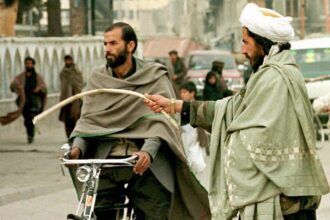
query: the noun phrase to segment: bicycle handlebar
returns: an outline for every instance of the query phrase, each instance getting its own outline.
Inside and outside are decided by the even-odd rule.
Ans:
[[[121,159],[67,159],[63,157],[60,159],[62,165],[72,165],[77,164],[75,165],[90,164],[98,164],[103,165],[101,164],[110,165],[117,165],[134,166],[134,162],[138,159],[138,156],[135,155],[130,157]]]

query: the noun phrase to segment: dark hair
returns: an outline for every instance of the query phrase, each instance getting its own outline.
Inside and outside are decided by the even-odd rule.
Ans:
[[[224,62],[216,60],[212,62],[212,66],[211,71],[217,72],[220,76],[222,75],[222,71],[224,66]]]
[[[27,57],[24,59],[24,63],[27,63],[25,62],[29,60],[32,61],[32,64],[35,65],[35,60],[31,57]]]
[[[65,55],[64,58],[64,60],[73,60],[73,57],[70,55]]]
[[[105,29],[104,33],[110,32],[111,31],[117,28],[118,28],[122,30],[122,39],[127,43],[129,43],[131,41],[133,41],[135,43],[135,47],[132,52],[133,53],[135,52],[138,45],[138,40],[136,34],[134,30],[129,24],[122,22],[118,22],[113,24],[112,25]]]
[[[252,32],[247,28],[246,27],[249,36],[253,38],[257,44],[261,46],[266,56],[267,54],[268,56],[271,47],[276,44],[276,43],[266,38],[256,34]],[[279,44],[279,46],[280,52],[284,50],[290,50],[291,46],[291,45],[288,41],[287,43],[281,44]]]
[[[206,76],[205,80],[205,84],[209,84],[209,79],[214,76],[217,80],[217,73],[214,71],[209,71]]]
[[[169,55],[173,55],[171,54],[175,55],[178,55],[178,52],[175,50],[171,50],[170,52],[169,50]]]
[[[190,93],[194,92],[196,97],[197,92],[197,88],[194,82],[190,81],[186,82],[180,87],[180,91],[181,89],[185,89],[186,90]]]

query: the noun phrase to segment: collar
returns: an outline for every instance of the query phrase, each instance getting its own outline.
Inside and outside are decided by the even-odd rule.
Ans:
[[[132,57],[132,67],[128,72],[123,78],[124,79],[126,79],[131,76],[136,72],[136,61],[134,57]],[[112,75],[114,78],[118,78],[118,77],[113,69],[112,70]]]

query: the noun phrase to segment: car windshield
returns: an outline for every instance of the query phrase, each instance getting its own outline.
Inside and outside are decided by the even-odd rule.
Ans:
[[[311,78],[320,76],[330,74],[330,48],[322,48],[318,49],[311,49],[293,50],[293,53],[300,68],[305,78]]]
[[[229,55],[213,54],[215,55],[192,55],[189,62],[189,69],[197,70],[206,69],[211,69],[213,60],[214,61],[220,61],[224,62],[224,69],[235,69],[234,59]]]

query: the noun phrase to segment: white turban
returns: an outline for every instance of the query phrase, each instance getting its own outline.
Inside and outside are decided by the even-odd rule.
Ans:
[[[273,10],[262,8],[253,3],[248,3],[245,7],[242,12],[239,20],[243,27],[247,28],[252,32],[258,35],[266,38],[276,43],[285,43],[293,40],[294,36],[294,31],[291,25],[292,19],[291,17],[285,17]]]

